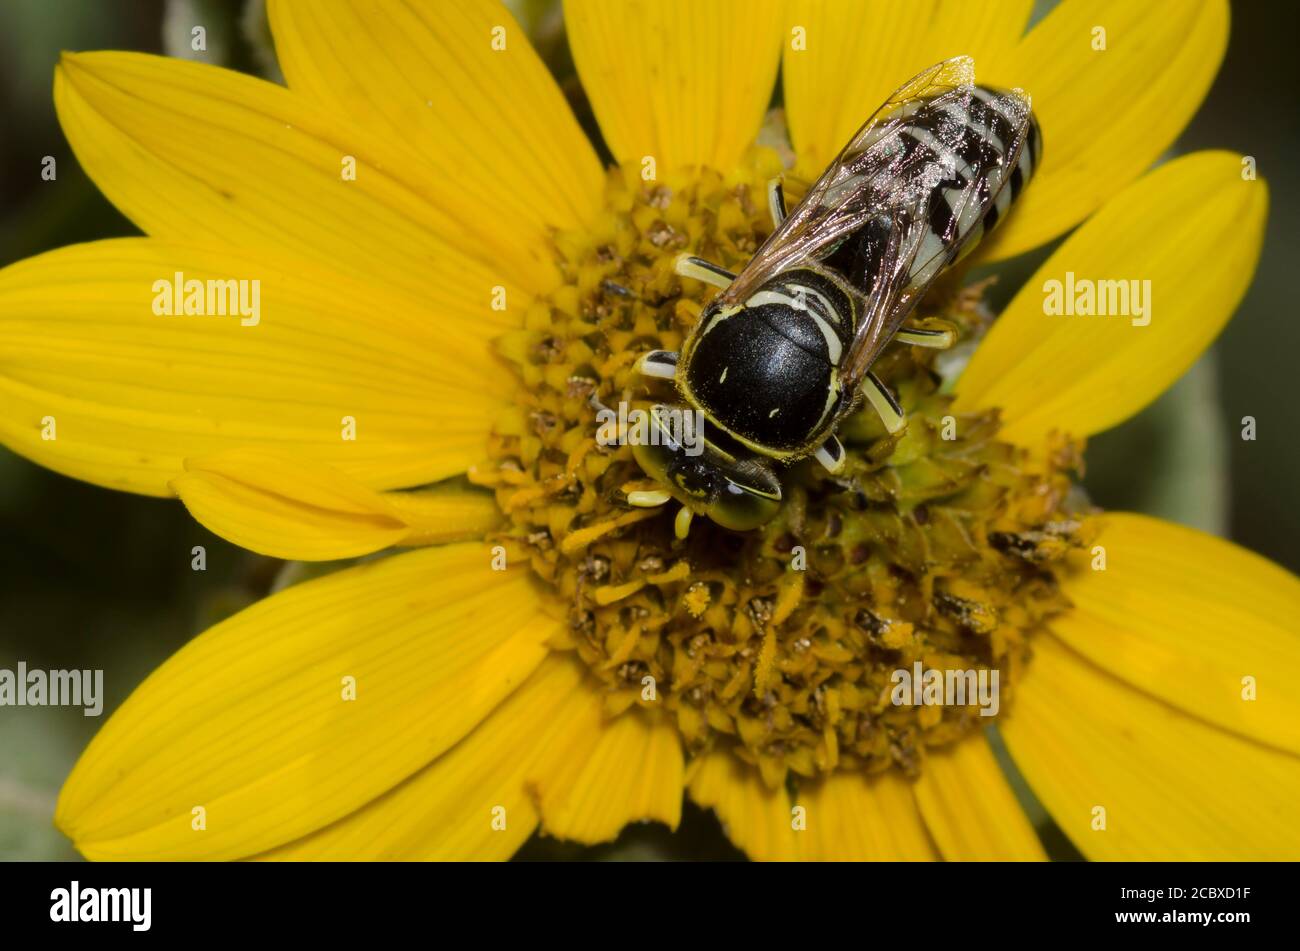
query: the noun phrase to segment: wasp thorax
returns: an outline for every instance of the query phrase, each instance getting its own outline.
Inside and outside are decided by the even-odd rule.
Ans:
[[[498,349],[519,377],[517,414],[502,420],[473,479],[494,488],[506,523],[495,540],[555,591],[570,621],[557,647],[575,652],[605,692],[609,714],[667,717],[690,751],[725,750],[754,767],[770,785],[834,770],[922,769],[926,749],[952,742],[1007,710],[1029,653],[1028,640],[1045,618],[1067,607],[1052,578],[1089,534],[1088,522],[1067,511],[1069,446],[1039,464],[999,438],[996,414],[955,416],[931,369],[932,351],[898,346],[875,367],[909,411],[907,431],[891,436],[869,412],[852,415],[839,428],[847,456],[838,475],[806,458],[783,469],[779,503],[735,488],[731,475],[748,488],[772,486],[772,472],[758,461],[733,471],[673,440],[599,440],[598,407],[676,407],[681,397],[671,380],[648,380],[633,367],[648,350],[682,352],[696,398],[724,425],[793,447],[802,446],[831,390],[823,376],[805,392],[772,395],[727,387],[728,381],[763,379],[763,365],[718,365],[711,347],[733,328],[765,326],[765,308],[784,307],[797,289],[786,283],[728,316],[705,307],[715,290],[675,275],[673,260],[683,250],[738,269],[770,231],[764,184],[779,168],[774,153],[756,149],[745,168],[729,176],[702,169],[647,185],[635,167],[610,172],[603,224],[593,233],[556,236],[565,285],[529,309],[522,328],[500,339]],[[675,533],[674,504],[640,509],[627,500],[669,486],[688,505],[732,500],[738,531],[698,518],[684,540]],[[816,318],[822,302],[804,298],[811,322],[771,333],[774,350],[810,352],[811,375],[830,340]],[[975,294],[932,305],[943,317],[969,332],[983,319]],[[1066,524],[1031,559],[1008,541]],[[684,349],[688,334],[711,315],[719,323]]]
[[[783,461],[811,454],[826,436],[842,397],[837,366],[852,334],[852,306],[845,297],[842,313],[829,302],[833,288],[829,280],[810,271],[796,271],[786,279],[766,285],[737,307],[707,307],[686,343],[678,376],[686,398],[731,435],[755,452]]]

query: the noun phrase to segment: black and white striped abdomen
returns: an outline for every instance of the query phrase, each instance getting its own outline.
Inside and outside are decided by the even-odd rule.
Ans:
[[[1012,204],[1022,192],[1037,168],[1041,157],[1042,142],[1041,129],[1031,112],[1018,156],[1012,157],[1004,188],[997,187],[1003,184],[1001,167],[987,173],[991,191],[995,198],[980,220],[961,235],[965,250],[973,249],[985,232],[991,231],[1006,214]],[[1008,139],[1014,132],[1007,120],[990,105],[989,99],[998,95],[997,91],[977,86],[972,92],[971,119],[981,114],[983,129],[973,130],[982,134],[991,132],[996,141],[990,143],[997,155],[1005,156]]]
[[[1016,101],[996,90],[976,85],[967,104],[921,105],[898,131],[907,152],[919,151],[947,173],[934,187],[928,202],[929,230],[916,256],[909,284],[925,284],[939,270],[972,251],[984,234],[993,229],[1006,215],[1031,178],[1041,157],[1042,135],[1036,120],[1030,113],[1022,140],[1018,140],[1016,117],[1006,104]]]

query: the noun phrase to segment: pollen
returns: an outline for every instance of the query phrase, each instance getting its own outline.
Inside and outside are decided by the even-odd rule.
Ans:
[[[868,409],[839,426],[847,463],[834,477],[808,459],[780,470],[786,498],[776,518],[759,530],[737,534],[697,517],[683,540],[674,533],[675,500],[655,509],[630,507],[628,493],[662,490],[638,468],[630,447],[598,440],[597,408],[646,399],[646,384],[632,366],[649,349],[677,350],[715,289],[678,277],[672,262],[684,250],[738,272],[771,231],[764,185],[782,170],[776,152],[756,147],[734,174],[695,169],[655,182],[642,181],[638,164],[610,170],[602,219],[589,231],[554,235],[563,286],[528,308],[522,328],[497,340],[497,351],[517,377],[516,408],[502,416],[489,440],[488,459],[470,478],[493,489],[507,524],[496,539],[515,561],[523,559],[568,609],[568,624],[552,646],[581,658],[613,717],[640,707],[675,724],[688,753],[727,750],[774,787],[835,770],[920,772],[927,754],[989,724],[1013,705],[1016,682],[1031,669],[1032,637],[1048,618],[1070,608],[1053,575],[1095,535],[1095,519],[1072,490],[1082,447],[1065,440],[1036,455],[998,439],[998,413],[956,414],[934,365],[934,351],[894,343],[874,366],[907,411],[908,426],[892,437]],[[988,321],[979,289],[939,288],[921,305],[921,319],[940,317],[969,339]],[[1001,693],[993,705],[974,689],[932,702],[928,687],[988,681]]]

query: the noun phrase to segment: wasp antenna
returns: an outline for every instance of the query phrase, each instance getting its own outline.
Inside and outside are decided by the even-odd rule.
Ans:
[[[725,289],[735,280],[736,275],[720,266],[691,255],[682,254],[675,259],[674,270],[681,276],[701,281]]]

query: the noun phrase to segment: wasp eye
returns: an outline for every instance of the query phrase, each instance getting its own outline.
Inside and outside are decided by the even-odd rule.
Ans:
[[[724,527],[737,531],[747,531],[764,525],[774,517],[781,504],[781,494],[778,482],[767,488],[771,495],[754,491],[753,487],[744,487],[729,481],[709,511],[710,518]]]

